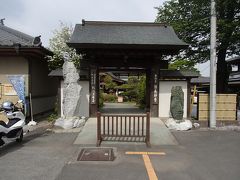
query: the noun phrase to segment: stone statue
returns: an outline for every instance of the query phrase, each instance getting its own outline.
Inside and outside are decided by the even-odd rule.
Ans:
[[[65,129],[70,129],[74,127],[78,127],[85,123],[85,119],[81,119],[79,113],[79,109],[82,107],[79,107],[82,87],[80,85],[78,81],[79,79],[79,74],[73,62],[72,62],[68,53],[64,53],[63,55],[64,59],[63,70],[64,85],[63,94],[63,105],[62,103],[63,111],[63,117],[59,118],[55,123],[56,126],[59,126],[64,128]]]
[[[170,110],[172,117],[177,120],[181,120],[183,119],[184,105],[184,94],[181,86],[176,86],[172,87],[171,91],[171,95]]]
[[[63,100],[63,114],[65,118],[71,117],[78,116],[78,114],[76,114],[77,110],[78,106],[78,101],[80,101],[80,97],[81,87],[78,82],[79,78],[79,75],[76,68],[75,67],[74,63],[71,61],[70,60],[69,56],[66,52],[64,55],[63,74],[64,81]]]

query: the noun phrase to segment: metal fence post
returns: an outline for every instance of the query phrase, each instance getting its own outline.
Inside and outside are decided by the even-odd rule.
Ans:
[[[147,113],[146,128],[146,143],[147,147],[148,147],[152,146],[150,144],[150,114],[148,111]]]
[[[95,145],[100,146],[101,142],[101,113],[99,112],[97,112],[97,144]]]

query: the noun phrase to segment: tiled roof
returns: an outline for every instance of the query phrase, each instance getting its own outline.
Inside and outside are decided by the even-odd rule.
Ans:
[[[209,84],[210,82],[210,77],[197,77],[199,78],[195,78],[191,79],[191,83],[194,84]]]
[[[47,75],[49,76],[62,77],[63,76],[63,72],[62,69],[58,68],[58,69],[53,70]]]
[[[191,71],[187,71],[175,70],[171,70],[167,69],[169,70],[160,70],[160,77],[169,78],[195,78],[199,76],[199,73]]]
[[[236,56],[238,57],[234,57],[226,60],[227,62],[236,61],[240,61],[240,56]]]
[[[91,44],[117,45],[145,45],[152,46],[150,45],[161,46],[177,46],[181,48],[187,47],[188,45],[179,39],[175,33],[172,27],[165,24],[153,23],[129,22],[114,22],[92,21],[84,21],[84,24],[76,24],[73,34],[68,44],[71,46],[74,46],[74,44],[82,45]]]
[[[31,36],[21,32],[0,24],[0,46],[12,46],[12,45],[17,43],[22,45],[23,46],[32,46],[32,44],[34,37]]]
[[[53,70],[48,74],[48,76],[59,77],[63,77],[63,70],[60,68]],[[78,68],[77,72],[81,75],[79,76],[84,75],[88,75],[88,71],[84,70],[79,70]]]
[[[226,60],[227,63],[232,64],[240,64],[240,56],[236,56],[238,57],[231,58]]]

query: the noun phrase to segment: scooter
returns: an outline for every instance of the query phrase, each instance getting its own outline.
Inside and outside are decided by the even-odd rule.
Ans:
[[[16,140],[17,142],[21,142],[23,138],[23,127],[25,124],[25,116],[23,113],[23,108],[19,108],[17,105],[17,104],[21,104],[22,107],[22,102],[21,100],[14,104],[12,102],[8,101],[3,102],[0,108],[0,111],[4,111],[2,112],[5,113],[7,118],[8,118],[8,122],[3,122],[5,121],[0,120],[0,146],[1,146],[10,141]]]

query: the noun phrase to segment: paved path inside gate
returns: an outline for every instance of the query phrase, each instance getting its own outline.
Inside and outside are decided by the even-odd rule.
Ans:
[[[145,113],[145,111],[144,110],[137,107],[136,104],[132,103],[104,103],[104,107],[101,110],[102,113],[119,114],[132,114]]]
[[[168,128],[166,128],[165,124],[158,118],[151,118],[150,121],[150,141],[151,145],[174,145],[178,144],[175,138],[171,133]],[[89,118],[85,125],[83,129],[79,134],[74,143],[75,144],[80,145],[95,146],[97,141],[97,119],[95,118]],[[102,145],[121,144],[138,145],[142,145],[146,143],[123,142],[104,141],[102,141]]]
[[[150,141],[151,145],[176,145],[177,143],[176,139],[175,138],[171,133],[168,128],[166,128],[165,124],[158,118],[151,118],[150,121]],[[97,119],[95,118],[89,118],[86,124],[83,129],[79,134],[74,143],[75,144],[82,145],[95,146],[96,144],[97,133],[96,135],[97,128]],[[105,105],[103,109],[102,110],[103,113],[118,114],[135,114],[144,113],[144,111],[138,108],[135,104],[131,103],[105,103]],[[118,142],[104,141],[103,140],[102,145],[107,144],[114,144],[118,143],[123,144],[132,144],[141,145],[144,143],[123,142]]]

